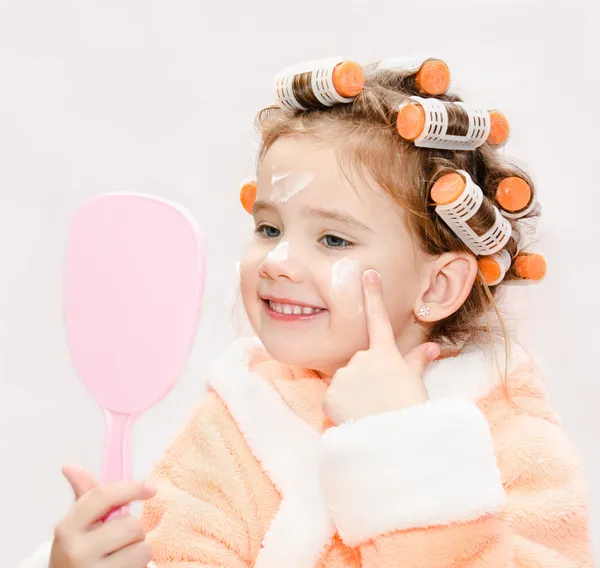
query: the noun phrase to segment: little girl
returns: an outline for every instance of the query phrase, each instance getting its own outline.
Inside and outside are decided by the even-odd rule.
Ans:
[[[508,283],[540,280],[546,271],[543,257],[525,251],[524,226],[539,214],[532,182],[524,172],[504,162],[497,150],[508,137],[508,124],[501,113],[469,106],[448,93],[448,68],[438,59],[413,64],[394,58],[366,68],[336,58],[287,70],[277,77],[277,105],[260,112],[257,122],[262,136],[257,182],[243,187],[242,202],[254,217],[256,230],[240,268],[243,303],[257,338],[236,343],[208,375],[209,391],[153,472],[153,486],[129,482],[99,488],[88,473],[73,467],[64,469],[78,500],[57,527],[54,542],[22,566],[61,568],[141,568],[150,562],[157,567],[294,568],[592,567],[585,490],[576,456],[547,400],[542,383],[522,351],[491,326],[496,294]],[[141,520],[126,516],[97,523],[112,507],[146,499]]]

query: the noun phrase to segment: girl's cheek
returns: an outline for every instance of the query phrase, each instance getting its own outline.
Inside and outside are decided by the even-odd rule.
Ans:
[[[361,281],[362,271],[359,261],[345,257],[335,262],[331,267],[329,287],[329,301],[339,314],[346,318],[353,318],[357,316],[363,316],[364,312],[364,306]]]
[[[256,254],[252,255],[247,253],[242,260],[236,263],[236,268],[240,284],[244,289],[244,286],[253,285],[253,282],[258,279],[259,257]],[[264,253],[260,258],[264,258]]]
[[[257,272],[261,264],[272,250],[273,247],[265,246],[265,242],[254,239],[246,248],[244,255],[239,264],[239,271],[242,277],[243,278],[247,273],[252,271]]]

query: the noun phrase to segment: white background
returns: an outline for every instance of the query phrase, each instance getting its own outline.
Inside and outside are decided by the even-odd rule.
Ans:
[[[532,168],[545,211],[539,248],[547,253],[550,271],[545,285],[517,289],[511,297],[524,341],[546,375],[552,398],[579,450],[591,487],[596,548],[600,548],[600,461],[597,445],[599,431],[600,367],[597,245],[599,241],[598,127],[599,49],[596,1],[574,0],[557,5],[540,1],[495,1],[307,0],[295,3],[278,0],[231,1],[175,0],[1,0],[0,9],[0,465],[2,566],[10,568],[51,534],[54,525],[70,504],[71,494],[59,471],[63,463],[78,462],[98,473],[104,432],[103,416],[73,372],[67,351],[61,311],[61,273],[67,226],[72,215],[90,197],[114,190],[142,191],[168,197],[189,208],[201,223],[208,240],[208,276],[203,316],[195,349],[185,374],[167,399],[141,417],[134,430],[134,473],[145,477],[204,390],[202,368],[234,335],[232,304],[237,284],[235,265],[242,253],[252,222],[238,204],[239,181],[252,172],[256,142],[252,124],[256,110],[272,101],[272,77],[281,67],[308,59],[339,54],[366,63],[385,56],[419,53],[447,58],[452,68],[455,88],[470,101],[502,109],[509,116],[514,133],[506,152]]]

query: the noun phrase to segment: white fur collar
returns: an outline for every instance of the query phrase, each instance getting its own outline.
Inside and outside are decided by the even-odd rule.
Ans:
[[[261,345],[257,340],[241,340],[216,364],[209,376],[209,384],[224,402],[237,423],[253,454],[282,496],[280,508],[271,524],[255,563],[255,568],[271,568],[277,566],[289,568],[311,568],[315,566],[321,553],[335,534],[335,528],[325,502],[319,475],[320,434],[293,412],[280,396],[264,379],[248,370],[248,351]]]
[[[484,396],[501,381],[506,365],[506,357],[502,346],[498,345],[495,353],[492,347],[484,347],[470,346],[466,348],[456,357],[444,359],[432,363],[428,368],[424,378],[426,387],[431,399],[450,398],[463,398],[475,402]],[[522,348],[513,342],[510,346],[510,357],[507,372],[511,373],[520,365],[528,360],[528,356]]]
[[[451,397],[464,398],[475,401],[486,395],[501,379],[505,369],[506,356],[503,346],[499,344],[495,348],[482,346],[468,346],[457,356],[440,360],[430,364],[425,374],[424,381],[430,397],[434,399]],[[257,337],[237,339],[212,368],[211,377],[247,369],[250,350],[265,348]],[[510,374],[520,365],[529,360],[528,354],[515,341],[510,346],[510,356],[507,370]]]

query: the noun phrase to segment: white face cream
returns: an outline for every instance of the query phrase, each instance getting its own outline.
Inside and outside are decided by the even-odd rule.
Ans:
[[[280,204],[285,203],[295,195],[307,187],[314,180],[314,174],[307,172],[285,172],[275,170],[272,175],[271,181],[272,191],[272,198],[275,203]]]
[[[288,258],[289,252],[289,243],[282,240],[273,250],[269,252],[265,260],[280,262],[284,261]]]
[[[360,313],[364,312],[362,294],[361,274],[358,261],[344,257],[333,264],[331,269],[330,292],[330,299],[334,301],[338,300],[347,304],[346,309],[351,305]]]

